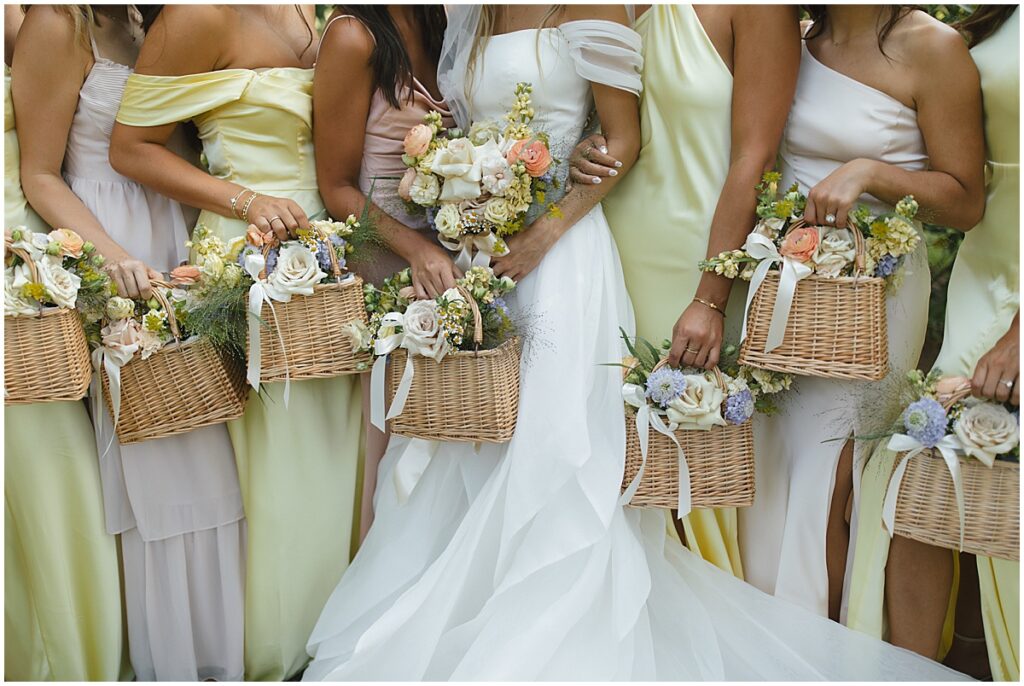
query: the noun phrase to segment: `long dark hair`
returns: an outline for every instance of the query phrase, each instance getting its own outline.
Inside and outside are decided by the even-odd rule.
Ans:
[[[888,15],[879,29],[877,35],[877,41],[879,49],[883,55],[887,57],[884,47],[885,41],[899,22],[913,11],[920,8],[913,5],[888,5],[885,10]],[[817,37],[826,29],[828,18],[828,5],[802,5],[801,9],[807,13],[812,22],[811,28],[804,37],[810,39]]]
[[[381,92],[391,107],[400,109],[399,92],[408,89],[410,99],[413,76],[411,62],[400,33],[388,10],[388,5],[338,5],[339,14],[354,16],[366,26],[375,40],[375,48],[370,59],[373,72],[373,88]],[[420,30],[423,48],[435,63],[439,60],[447,19],[442,5],[416,5],[413,11]]]
[[[1014,4],[1009,5],[980,5],[969,15],[953,25],[966,37],[971,48],[994,34],[1012,15],[1019,7]]]

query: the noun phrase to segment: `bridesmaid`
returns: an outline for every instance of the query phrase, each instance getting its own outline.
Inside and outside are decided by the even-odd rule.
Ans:
[[[795,86],[799,64],[799,31],[795,8],[778,6],[708,5],[640,5],[634,28],[643,37],[644,89],[640,99],[642,148],[634,169],[604,201],[605,212],[618,245],[627,286],[635,309],[638,334],[657,344],[672,333],[672,361],[707,367],[716,365],[724,337],[738,343],[745,293],[730,299],[731,280],[698,270],[697,257],[740,247],[755,222],[756,188],[763,172],[773,167]],[[682,521],[685,542],[695,553],[742,578],[735,509],[696,510]],[[602,154],[603,139],[596,135],[582,143],[572,172],[575,183],[588,183],[618,172],[614,161]]]
[[[372,219],[388,249],[353,264],[363,278],[378,285],[386,276],[411,265],[413,284],[419,297],[435,297],[453,286],[460,274],[449,255],[432,237],[424,217],[410,215],[398,193],[398,178],[405,174],[403,139],[432,109],[441,113],[447,127],[455,124],[437,89],[437,64],[446,23],[443,5],[352,5],[337,8],[324,28],[315,70],[313,112],[318,125],[314,130],[318,186],[331,216],[361,215],[372,190]],[[372,521],[378,465],[387,444],[387,436],[370,424],[368,410],[363,416],[366,439],[359,538],[364,537]],[[363,391],[364,410],[369,404],[369,386],[364,376]]]
[[[14,681],[108,681],[132,677],[125,655],[116,542],[104,529],[102,496],[93,429],[84,402],[65,401],[9,406],[4,407],[5,537],[4,573],[5,643],[4,678]],[[12,98],[10,65],[23,16],[20,5],[5,5],[5,179],[5,228],[21,226],[43,234],[51,229],[26,202],[20,181],[20,157]],[[22,42],[41,39],[30,30]],[[22,54],[32,53],[28,45],[22,46]]]
[[[112,441],[112,422],[96,397],[94,409],[108,532],[121,534],[130,659],[138,680],[241,680],[245,525],[238,480],[227,430],[222,426],[206,427],[184,435],[121,446]],[[108,161],[109,133],[142,38],[141,17],[132,6],[38,6],[29,11],[16,52],[15,107],[26,114],[19,129],[24,185],[29,201],[52,225],[74,227],[100,248],[121,295],[145,297],[152,291],[148,279],[159,271],[168,271],[186,256],[183,244],[187,237],[185,216],[180,205],[115,173]]]
[[[978,8],[962,27],[969,37],[972,55],[981,75],[987,154],[987,203],[984,218],[961,243],[949,283],[944,342],[934,367],[949,376],[973,376],[974,393],[1019,405],[1019,60],[1019,12],[1015,6],[990,6]],[[950,552],[896,536],[891,540],[881,524],[881,510],[895,456],[887,450],[878,450],[866,467],[863,478],[856,551],[850,589],[849,626],[880,638],[883,633],[883,615],[887,620],[891,642],[934,657],[949,647],[949,622],[947,618],[955,557]],[[972,602],[965,602],[965,580],[974,577],[971,556],[963,555],[960,570],[960,596],[956,613],[956,635],[947,663],[956,660],[975,664],[962,667],[977,673],[978,649],[986,641],[992,677],[998,680],[1019,680],[1019,563],[983,557],[976,559],[984,626],[965,627],[964,619],[972,615]]]
[[[926,220],[966,231],[978,222],[984,207],[981,108],[977,70],[957,32],[919,10],[901,6],[830,5],[808,7],[812,22],[805,36],[797,91],[781,148],[783,186],[796,182],[809,194],[805,219],[813,225],[845,225],[849,210],[860,201],[879,213],[888,210],[905,195],[914,195]],[[887,302],[890,367],[886,380],[876,383],[799,377],[781,404],[780,413],[764,421],[755,437],[758,499],[740,515],[740,538],[748,579],[757,586],[838,621],[840,615],[850,533],[847,515],[855,482],[868,457],[870,445],[850,437],[865,434],[898,416],[899,389],[908,371],[916,366],[924,339],[930,286],[924,240],[914,254],[907,257],[901,284]]]
[[[180,201],[203,209],[198,221],[225,239],[245,234],[248,225],[283,236],[326,213],[318,191],[311,129],[313,64],[317,49],[313,5],[166,5],[154,19],[139,56],[139,72],[129,79],[114,131],[111,160],[116,169]],[[304,646],[320,610],[348,564],[355,502],[360,430],[360,403],[357,379],[350,376],[292,383],[289,406],[283,403],[284,384],[261,385],[261,396],[250,398],[245,417],[229,424],[250,527],[246,588],[246,679],[279,681],[296,675],[308,661]],[[210,173],[193,166],[165,146],[180,123],[190,121],[198,127]],[[233,213],[232,198],[248,206],[247,223]]]

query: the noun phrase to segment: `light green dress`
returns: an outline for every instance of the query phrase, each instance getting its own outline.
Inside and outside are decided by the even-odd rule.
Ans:
[[[93,430],[84,401],[11,405],[4,408],[5,534],[4,580],[5,658],[4,676],[8,680],[114,680],[131,677],[125,646],[116,540],[105,531],[102,495]],[[20,185],[20,157],[10,90],[10,74],[5,72],[5,227],[23,226],[42,233],[50,229],[28,205]]]
[[[643,37],[643,90],[640,101],[642,147],[637,163],[603,203],[621,258],[626,285],[635,311],[637,334],[656,344],[671,336],[673,325],[695,294],[701,275],[696,263],[705,257],[713,214],[728,173],[731,144],[732,75],[705,32],[692,5],[654,5],[637,19],[634,28]],[[688,546],[703,558],[742,578],[735,509],[694,510],[683,522]],[[726,337],[738,343],[744,294],[738,286],[729,301]]]
[[[245,653],[246,680],[282,680],[295,675],[309,660],[304,647],[320,612],[348,564],[354,514],[362,403],[356,376],[292,383],[289,407],[283,404],[283,384],[268,384],[250,396],[244,418],[229,424],[247,518],[249,555],[246,584]],[[232,69],[177,77],[134,75],[129,78],[117,121],[134,126],[155,126],[191,120],[197,125],[211,173],[269,195],[293,199],[313,218],[326,213],[317,189],[311,129],[313,69],[276,68],[261,70]],[[244,222],[204,211],[198,220],[224,239],[244,234]]]
[[[971,51],[981,75],[988,156],[986,175],[989,180],[986,211],[982,222],[967,234],[959,250],[949,283],[943,346],[934,366],[945,374],[971,376],[978,361],[1008,329],[1019,307],[1019,236],[1020,232],[1019,125],[1019,10],[998,31]],[[890,451],[879,449],[866,467],[862,483],[862,501],[848,611],[848,626],[881,638],[884,624],[884,572],[890,540],[881,523],[882,504],[895,458]],[[993,675],[996,680],[1019,680],[1019,563],[979,556],[978,561],[984,623]]]

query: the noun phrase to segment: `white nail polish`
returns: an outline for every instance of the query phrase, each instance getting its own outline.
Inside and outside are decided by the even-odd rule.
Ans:
[[[618,172],[616,169],[613,169],[609,170],[609,176],[613,176],[611,177],[617,176]]]
[[[615,167],[619,168],[622,167],[622,162],[617,160],[615,162]]]
[[[593,182],[596,186],[596,184],[600,184],[602,180],[600,177],[593,177]]]
[[[607,154],[608,152],[608,150],[606,146],[601,146],[601,148],[600,149],[603,154]]]

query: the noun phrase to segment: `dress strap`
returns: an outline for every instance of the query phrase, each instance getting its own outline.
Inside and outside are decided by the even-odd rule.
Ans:
[[[641,75],[643,64],[641,36],[633,30],[615,22],[603,20],[575,20],[561,24],[558,28],[566,40],[578,74],[586,80],[633,93],[638,96],[642,89]]]
[[[99,52],[98,46],[95,40],[95,38],[92,30],[90,26],[88,29],[89,37],[91,45],[92,53],[94,60],[99,61],[103,59]]]
[[[330,19],[323,30],[317,50],[317,59],[319,55],[320,48],[323,44],[323,40],[331,26],[338,20],[347,18],[355,20],[361,24],[370,36],[376,47],[377,41],[374,35],[361,19],[353,15],[339,15]]]

